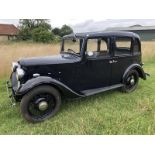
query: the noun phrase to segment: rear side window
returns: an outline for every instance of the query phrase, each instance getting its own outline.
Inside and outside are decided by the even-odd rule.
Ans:
[[[134,54],[140,54],[140,43],[138,39],[135,39],[133,48]]]
[[[127,55],[131,55],[131,51],[132,39],[127,37],[123,37],[119,38],[116,38],[115,40],[115,44],[116,50],[115,48],[115,53],[116,57],[118,55],[125,55],[123,56]]]

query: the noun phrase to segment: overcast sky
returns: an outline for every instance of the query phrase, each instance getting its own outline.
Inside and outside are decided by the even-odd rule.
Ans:
[[[57,20],[50,19],[50,24],[51,22],[52,27],[60,27],[64,24],[67,24],[71,26],[75,32],[82,32],[95,31],[99,31],[107,29],[105,28],[114,27],[124,27],[133,25],[138,24],[145,26],[155,26],[155,19],[97,19],[99,20],[93,19],[77,19],[63,18],[65,19]],[[0,19],[0,23],[6,23],[18,25],[18,19]]]
[[[52,27],[60,27],[64,24],[71,25],[75,32],[88,31],[94,31],[103,30],[109,27],[114,27],[129,26],[137,24],[148,26],[155,25],[155,19],[149,19],[154,17],[154,6],[155,1],[154,0],[144,1],[140,1],[130,0],[126,1],[122,0],[110,0],[106,1],[102,0],[74,0],[76,1],[70,0],[42,0],[37,1],[37,7],[36,5],[36,1],[29,0],[25,0],[24,2],[20,0],[16,0],[10,1],[6,0],[1,2],[6,3],[0,6],[4,6],[0,10],[1,14],[1,18],[0,23],[12,23],[16,25],[19,23],[17,19],[24,18],[35,18],[50,19]],[[8,11],[6,13],[6,7]],[[16,1],[19,3],[14,2]]]

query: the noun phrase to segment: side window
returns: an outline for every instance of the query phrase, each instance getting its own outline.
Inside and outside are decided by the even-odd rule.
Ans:
[[[131,49],[132,39],[127,37],[122,37],[120,38],[116,38],[115,41],[115,47],[116,47],[115,51],[115,55],[118,56],[122,55],[127,56],[132,54],[131,51]]]
[[[97,39],[88,39],[87,44],[87,52],[90,52],[88,51],[93,52],[97,52]]]
[[[140,54],[140,43],[138,39],[135,39],[134,46],[133,45],[133,50],[134,54]]]
[[[108,56],[109,54],[108,39],[106,38],[96,38],[94,39],[89,39],[87,40],[87,44],[86,53],[88,57],[101,57]]]
[[[106,41],[102,39],[100,43],[100,52],[107,54],[108,54],[109,51],[108,46]]]

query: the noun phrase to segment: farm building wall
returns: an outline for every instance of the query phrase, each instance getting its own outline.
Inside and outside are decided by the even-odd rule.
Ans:
[[[10,36],[4,35],[0,35],[0,41],[3,41],[14,40],[18,37],[15,36]]]
[[[140,37],[142,41],[146,41],[155,40],[155,30],[136,30],[134,31],[130,31],[136,33],[140,36]]]
[[[148,41],[155,40],[155,26],[132,26],[128,27],[116,27],[108,28],[105,30],[110,31],[122,31],[133,32],[139,35],[142,41]]]
[[[0,41],[7,41],[8,40],[8,36],[0,36]]]

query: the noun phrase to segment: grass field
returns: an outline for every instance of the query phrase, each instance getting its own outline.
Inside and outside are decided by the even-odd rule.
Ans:
[[[143,57],[145,64],[145,71],[151,74],[151,77],[146,81],[140,80],[139,86],[137,90],[133,93],[127,94],[122,93],[117,90],[110,91],[86,98],[75,100],[70,100],[64,101],[60,110],[58,114],[54,117],[42,123],[38,124],[31,124],[22,119],[20,113],[19,104],[13,107],[9,104],[9,100],[6,93],[5,88],[5,82],[10,70],[10,64],[12,60],[16,60],[21,57],[26,57],[39,55],[43,55],[56,54],[59,48],[58,45],[34,44],[17,43],[5,44],[0,44],[0,74],[1,78],[0,83],[0,121],[1,119],[0,128],[0,134],[155,134],[155,57],[155,42],[143,42],[142,47],[143,53]]]

